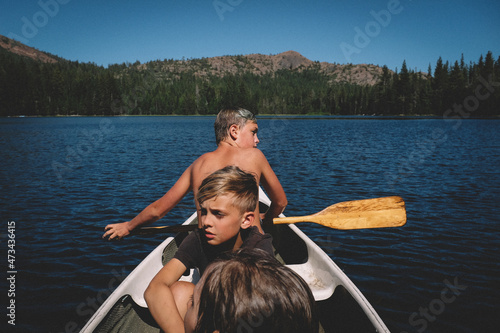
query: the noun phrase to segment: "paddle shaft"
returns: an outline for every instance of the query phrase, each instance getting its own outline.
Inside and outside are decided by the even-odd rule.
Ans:
[[[134,230],[131,233],[131,235],[146,235],[162,233],[174,233],[187,232],[192,231],[198,227],[197,223],[190,225],[181,225],[165,226],[149,227],[145,227]]]
[[[343,202],[332,205],[318,213],[306,216],[292,217],[280,217],[273,220],[273,224],[288,224],[304,222],[316,223],[330,228],[342,230],[390,227],[398,227],[406,224],[406,213],[404,200],[398,196],[385,197]],[[192,225],[186,225],[147,227],[135,230],[130,234],[146,234],[169,233],[175,233],[191,231],[197,228],[197,224]]]

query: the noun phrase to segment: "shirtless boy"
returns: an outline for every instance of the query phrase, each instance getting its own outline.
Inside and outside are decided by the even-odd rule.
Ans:
[[[217,149],[202,155],[190,165],[167,193],[162,197],[148,206],[132,220],[115,224],[110,224],[105,227],[106,231],[102,238],[109,237],[109,240],[122,238],[130,234],[132,230],[143,225],[153,223],[164,216],[191,190],[196,198],[197,190],[203,179],[215,171],[229,165],[235,165],[247,172],[254,174],[258,183],[262,184],[272,202],[262,221],[263,226],[272,225],[272,219],[282,213],[287,204],[286,196],[278,179],[264,155],[259,149],[255,149],[259,141],[257,136],[258,128],[255,116],[248,110],[238,108],[236,109],[224,109],[219,112],[214,125],[217,145]],[[262,234],[262,227],[258,217],[253,223]],[[259,216],[258,203],[254,213]],[[199,205],[196,203],[199,218],[200,216]]]

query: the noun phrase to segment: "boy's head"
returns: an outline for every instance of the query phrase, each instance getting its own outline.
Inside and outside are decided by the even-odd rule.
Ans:
[[[220,111],[214,123],[214,127],[217,145],[221,142],[228,138],[230,138],[235,141],[239,141],[242,148],[247,148],[256,147],[258,142],[257,135],[258,128],[256,119],[253,113],[243,108],[225,108]]]
[[[196,199],[201,206],[208,199],[213,199],[219,196],[227,196],[232,198],[231,204],[242,214],[246,212],[254,212],[258,202],[258,195],[259,191],[255,176],[252,174],[245,172],[236,166],[227,166],[224,168],[216,171],[204,179],[199,187]]]
[[[255,177],[251,174],[245,172],[234,166],[229,166],[215,172],[203,180],[198,190],[196,197],[200,207],[199,222],[202,234],[207,243],[214,246],[223,245],[234,250],[241,245],[239,236],[241,229],[246,229],[252,226],[256,217],[255,211],[258,201],[258,186]]]
[[[274,332],[309,333],[318,332],[318,317],[314,298],[307,283],[296,273],[291,269],[281,264],[264,251],[257,249],[240,249],[214,262],[208,267],[199,283],[196,285],[193,296],[193,304],[189,307],[185,317],[185,324],[186,332],[230,332],[251,331],[256,333],[263,332]]]

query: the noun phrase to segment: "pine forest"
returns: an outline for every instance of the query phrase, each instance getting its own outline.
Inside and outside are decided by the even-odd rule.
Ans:
[[[425,115],[444,117],[496,117],[500,115],[500,56],[496,61],[490,51],[476,62],[467,64],[462,59],[451,62],[439,58],[433,66],[429,65],[427,73],[411,71],[405,61],[399,70],[393,72],[384,66],[375,84],[359,84],[335,81],[332,77],[319,70],[319,62],[306,68],[282,69],[271,72],[258,74],[242,69],[237,72],[222,75],[200,74],[209,65],[206,59],[152,61],[144,64],[137,62],[111,65],[107,68],[91,63],[82,63],[60,59],[53,63],[45,63],[11,53],[0,47],[0,116],[111,115],[205,115],[216,114],[223,106],[240,106],[259,114],[314,115],[374,115],[397,116]],[[188,70],[175,70],[180,62],[189,64]],[[167,65],[175,69],[167,71],[160,69]],[[244,61],[244,56],[233,57]]]

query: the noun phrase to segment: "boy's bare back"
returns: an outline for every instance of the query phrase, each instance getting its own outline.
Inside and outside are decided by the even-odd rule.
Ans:
[[[263,218],[263,223],[267,225],[272,224],[272,218],[277,216],[283,211],[287,204],[286,195],[277,177],[262,152],[255,148],[259,142],[257,135],[258,127],[255,121],[243,119],[243,123],[239,124],[226,121],[227,126],[218,131],[216,125],[216,140],[218,145],[216,150],[202,155],[188,167],[177,181],[165,195],[148,206],[132,220],[120,223],[110,224],[105,227],[106,232],[102,237],[112,239],[119,239],[128,235],[133,229],[142,225],[152,223],[163,217],[167,213],[190,191],[196,194],[203,179],[214,172],[230,165],[234,165],[247,172],[255,175],[258,184],[262,185],[273,202]],[[259,231],[264,232],[260,222],[257,218],[253,225],[258,227]],[[217,118],[224,112],[231,114],[237,112],[229,109],[220,112]],[[256,207],[255,213],[259,215],[259,208]]]
[[[190,167],[190,172],[192,189],[195,196],[202,181],[210,174],[229,165],[237,166],[244,171],[255,175],[258,184],[262,184],[266,190],[270,191],[278,186],[280,187],[278,179],[264,155],[261,151],[255,148],[237,148],[225,142],[221,142],[216,150],[205,154],[199,157]],[[261,222],[257,220],[255,224],[262,233]],[[256,216],[259,216],[258,206],[256,208]]]
[[[246,172],[254,174],[258,183],[260,183],[260,179],[266,164],[268,163],[261,151],[254,148],[237,148],[223,142],[219,146],[216,150],[202,155],[192,164],[191,169],[192,186],[194,194],[196,195],[197,190],[203,180],[212,173],[229,165],[237,166]]]

